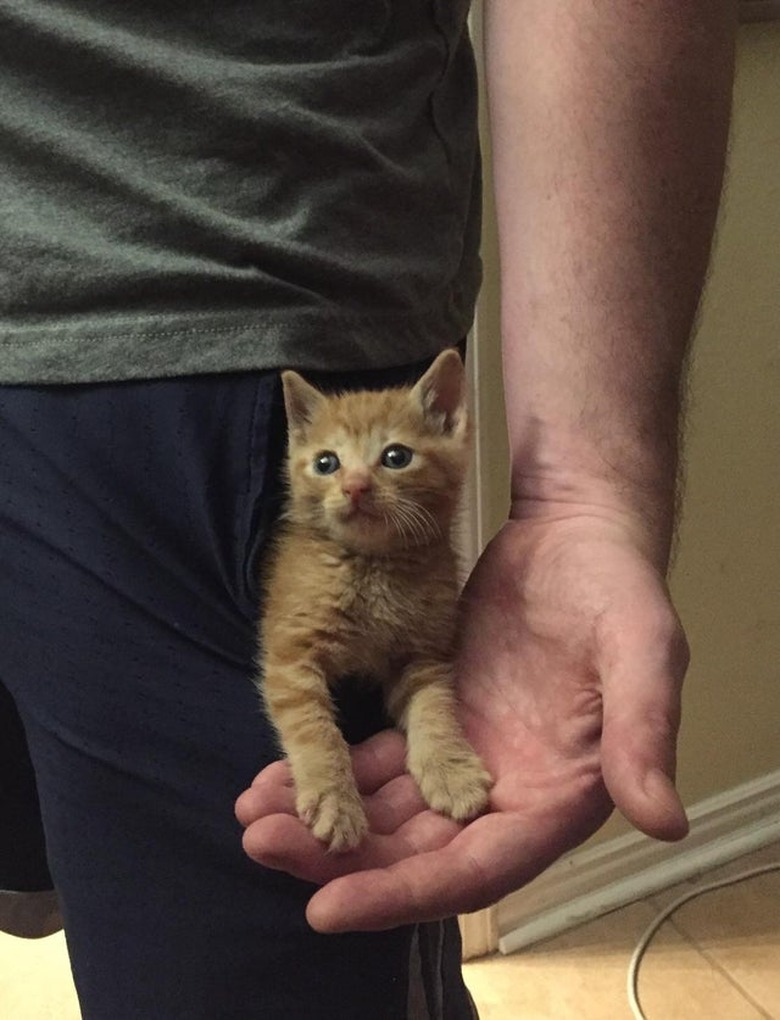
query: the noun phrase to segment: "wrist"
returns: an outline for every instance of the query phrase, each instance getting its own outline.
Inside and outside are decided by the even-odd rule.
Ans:
[[[674,533],[678,500],[677,444],[638,444],[608,451],[591,443],[581,435],[566,439],[559,434],[555,445],[546,441],[540,428],[530,428],[533,439],[514,444],[512,457],[511,496],[511,518],[518,520],[567,520],[589,518],[618,525],[663,572],[668,564]]]

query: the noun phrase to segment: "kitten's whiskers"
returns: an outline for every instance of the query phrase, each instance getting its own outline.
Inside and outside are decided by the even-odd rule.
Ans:
[[[400,496],[390,509],[390,518],[407,545],[424,545],[435,539],[441,537],[441,529],[439,523],[433,514],[426,508],[417,502]]]

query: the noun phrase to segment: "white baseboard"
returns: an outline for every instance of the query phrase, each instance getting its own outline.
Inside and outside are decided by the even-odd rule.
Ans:
[[[506,954],[560,933],[610,911],[730,861],[780,839],[780,769],[703,801],[689,809],[690,835],[680,843],[666,845],[635,832],[591,849],[577,852],[558,862],[523,890],[508,898],[499,908],[499,952]]]

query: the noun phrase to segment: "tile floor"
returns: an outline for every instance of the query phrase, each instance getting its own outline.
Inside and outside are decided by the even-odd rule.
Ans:
[[[655,935],[639,971],[640,1005],[649,1020],[780,1020],[780,871],[702,896],[682,906]],[[632,1020],[626,989],[628,964],[635,945],[657,913],[690,888],[768,863],[780,862],[780,842],[730,864],[621,909],[545,943],[506,957],[495,957],[465,964],[464,973],[483,1020]]]
[[[655,937],[639,975],[642,1007],[649,1020],[780,1020],[780,871],[702,897],[683,906]],[[628,962],[636,942],[657,913],[689,887],[761,864],[780,861],[780,844],[776,844],[708,874],[697,883],[687,883],[631,905],[548,942],[508,957],[497,957],[465,964],[465,976],[480,1009],[481,1020],[631,1020],[625,989]],[[0,934],[0,1016],[5,1020],[80,1020],[61,933],[39,941],[25,941]]]

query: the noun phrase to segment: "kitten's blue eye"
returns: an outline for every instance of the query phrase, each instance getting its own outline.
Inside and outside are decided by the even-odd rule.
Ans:
[[[381,464],[385,467],[393,469],[400,469],[408,466],[411,462],[413,458],[413,451],[407,447],[401,444],[392,444],[385,449],[381,456]]]
[[[313,462],[313,467],[316,474],[321,475],[328,475],[333,473],[338,470],[341,465],[338,456],[334,453],[330,451],[324,451],[317,454]]]

